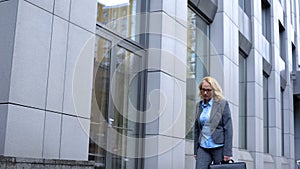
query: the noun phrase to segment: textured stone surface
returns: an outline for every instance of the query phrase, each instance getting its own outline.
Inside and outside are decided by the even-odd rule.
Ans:
[[[94,165],[94,163],[93,162],[85,161],[65,160],[52,160],[44,159],[26,158],[22,158],[8,157],[0,156],[0,169],[42,169],[40,168],[47,169],[92,169]]]

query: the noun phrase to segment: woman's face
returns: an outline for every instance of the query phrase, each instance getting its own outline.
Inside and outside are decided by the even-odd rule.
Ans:
[[[204,81],[203,80],[202,86],[200,92],[201,95],[205,103],[207,103],[213,96],[213,91],[211,86],[208,82]]]

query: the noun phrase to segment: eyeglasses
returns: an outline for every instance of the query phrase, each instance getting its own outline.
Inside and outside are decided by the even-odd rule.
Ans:
[[[213,90],[211,89],[200,88],[202,89],[199,89],[203,92],[211,92]]]

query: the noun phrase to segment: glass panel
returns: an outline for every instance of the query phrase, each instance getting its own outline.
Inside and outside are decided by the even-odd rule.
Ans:
[[[266,37],[267,34],[267,9],[266,9],[262,7],[262,33],[266,38],[267,36]]]
[[[262,2],[261,1],[262,5],[261,3],[262,17],[262,33],[266,39],[267,40],[270,42],[271,40],[270,27],[271,23],[270,19],[271,15],[271,10],[270,6],[267,5]]]
[[[282,27],[279,23],[280,27],[279,25],[280,29],[279,36],[280,40],[279,38],[280,53],[280,57],[285,61],[286,61],[286,55],[285,51],[286,53],[285,42],[286,34],[284,28],[282,28]]]
[[[194,125],[195,115],[195,110],[197,101],[199,101],[199,96],[198,85],[204,76],[208,75],[208,67],[209,45],[209,27],[207,23],[194,12],[190,9],[188,9],[188,16],[187,49],[187,84],[186,91],[187,95],[186,99],[186,139],[193,139],[193,135],[192,126]]]
[[[110,55],[111,42],[102,38],[97,36],[96,39],[96,52],[94,60],[94,79],[92,97],[91,118],[90,133],[89,156],[89,160],[95,161],[96,169],[105,169],[106,157],[107,127],[108,127],[106,119],[107,119],[108,114],[110,77],[110,59],[111,53]]]
[[[97,22],[98,22],[104,25],[111,31],[118,33],[124,37],[129,37],[133,40],[139,42],[139,39],[135,37],[135,36],[140,34],[141,18],[141,1],[139,0],[98,0],[98,7]]]
[[[94,60],[94,77],[91,116],[90,138],[89,153],[89,160],[95,161],[95,169],[132,169],[139,168],[140,161],[137,161],[141,154],[142,148],[142,141],[138,138],[142,137],[142,124],[141,120],[143,118],[140,112],[142,109],[142,101],[143,95],[141,92],[143,78],[142,66],[142,57],[117,46],[112,47],[111,42],[100,37],[96,37],[96,52]],[[112,53],[115,56],[112,58]]]
[[[140,154],[141,149],[139,143],[138,137],[142,137],[139,134],[139,127],[141,123],[141,113],[138,113],[141,109],[140,105],[141,91],[140,92],[141,82],[142,58],[139,56],[120,47],[116,47],[116,60],[115,69],[113,77],[112,94],[114,105],[114,111],[111,117],[113,120],[113,124],[112,122],[114,133],[111,134],[114,138],[110,141],[112,141],[113,152],[111,165],[113,169],[132,169],[137,168],[136,163],[137,158]]]
[[[294,13],[293,6],[293,0],[291,0],[289,1],[290,7],[290,22],[292,26],[294,26],[293,19],[294,14],[292,13]]]
[[[282,121],[281,128],[282,132],[281,137],[282,141],[281,145],[282,149],[281,148],[282,152],[282,156],[284,156],[285,152],[284,145],[285,145],[284,132],[284,91],[281,87],[281,94],[280,92],[281,100],[281,123]]]
[[[247,104],[246,99],[247,95],[246,94],[247,88],[246,90],[247,85],[246,76],[246,59],[241,53],[239,56],[239,148],[246,149],[246,138],[247,134],[246,125],[247,127],[246,121],[246,108]]]
[[[297,55],[297,51],[296,53],[297,50],[295,50],[296,48],[296,47],[292,45],[292,71],[297,71],[298,69],[298,62],[297,57],[298,59]]]
[[[264,72],[263,81],[263,107],[264,115],[263,119],[264,127],[264,152],[267,153],[269,152],[269,123],[268,116],[269,118],[268,105],[268,78],[266,74]]]

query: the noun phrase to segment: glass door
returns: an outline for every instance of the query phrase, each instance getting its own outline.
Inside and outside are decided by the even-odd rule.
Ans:
[[[143,135],[143,117],[142,113],[144,105],[144,82],[145,84],[144,65],[145,51],[131,43],[113,36],[103,30],[98,32],[96,40],[96,50],[94,62],[94,76],[90,135],[89,160],[95,161],[95,168],[102,169],[127,169],[142,168],[142,163],[141,158],[143,152],[143,148],[141,139]]]
[[[108,122],[107,124],[109,105],[109,93],[111,65],[111,50],[112,42],[101,37],[97,35],[96,40],[96,50],[94,60],[94,67],[92,95],[91,117],[90,128],[89,158],[90,161],[95,161],[95,168],[101,169],[105,169],[106,158],[107,136]]]

